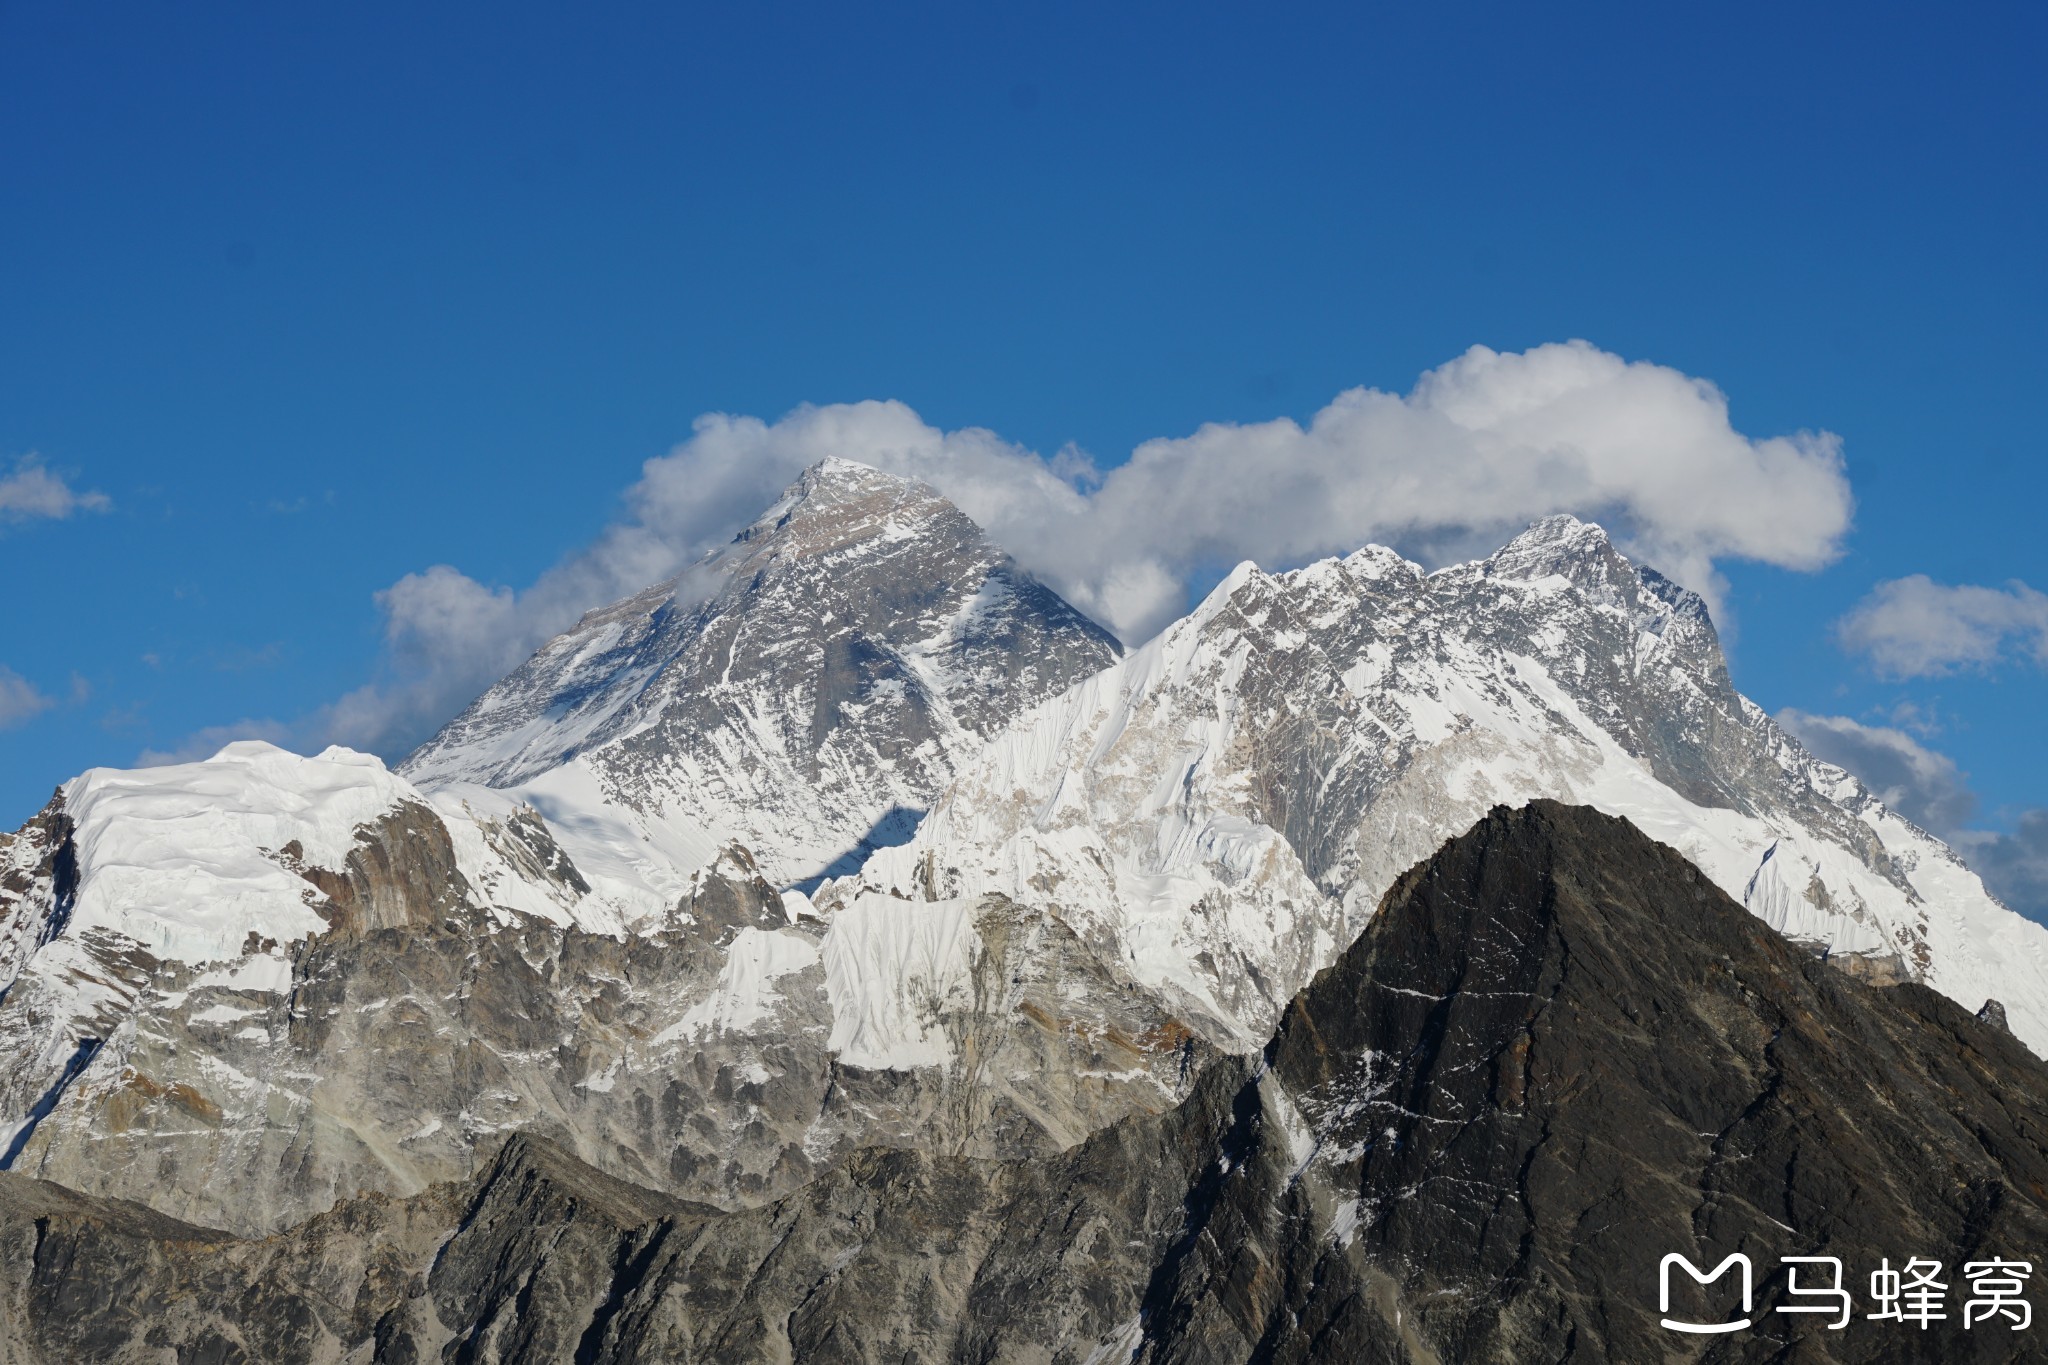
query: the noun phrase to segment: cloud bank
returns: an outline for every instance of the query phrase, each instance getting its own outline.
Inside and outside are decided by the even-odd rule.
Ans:
[[[1967,830],[1956,837],[1958,850],[2008,906],[2048,923],[2048,809],[2034,809],[2021,814],[2010,835]]]
[[[0,521],[17,523],[39,519],[66,519],[81,511],[102,511],[110,506],[110,500],[101,492],[77,492],[60,476],[50,471],[37,455],[31,453],[20,458],[11,473],[0,477]]]
[[[1185,610],[1189,590],[1244,558],[1278,569],[1381,541],[1430,564],[1487,552],[1538,517],[1566,511],[1604,521],[1628,549],[1717,602],[1717,561],[1739,558],[1808,571],[1835,558],[1853,510],[1837,437],[1821,432],[1753,439],[1732,427],[1725,397],[1708,382],[1573,341],[1505,354],[1479,346],[1423,376],[1406,395],[1359,387],[1340,394],[1308,420],[1206,425],[1189,435],[1148,440],[1112,469],[1071,448],[1048,458],[979,427],[944,432],[895,400],[802,407],[775,421],[723,414],[702,416],[681,446],[646,463],[615,526],[524,589],[479,583],[446,564],[409,575],[379,595],[388,652],[380,681],[339,700],[315,723],[321,738],[391,752],[411,745],[582,613],[672,575],[740,530],[809,464],[834,455],[926,481],[961,507],[1027,567],[1132,643],[1144,639]]]
[[[1923,575],[1881,582],[1836,625],[1838,639],[1847,651],[1864,656],[1879,674],[1895,678],[1937,676],[1967,669],[1986,669],[2018,652],[2048,666],[2048,595],[2015,580],[2003,589],[1969,585],[1942,585]]]
[[[1931,749],[1900,728],[1864,724],[1848,717],[1821,715],[1789,707],[1776,715],[1777,721],[1815,755],[1855,775],[1885,803],[1923,827],[1945,837],[1960,829],[1977,812],[1977,799],[1967,786],[1967,779],[1952,759]]]
[[[1789,708],[1778,713],[1775,719],[1817,756],[1857,776],[1882,801],[1947,842],[2008,907],[2048,923],[2048,809],[2022,812],[2011,833],[1965,827],[1978,814],[1978,799],[1954,760],[1928,747],[1900,727],[1864,724],[1848,717],[1820,715]]]

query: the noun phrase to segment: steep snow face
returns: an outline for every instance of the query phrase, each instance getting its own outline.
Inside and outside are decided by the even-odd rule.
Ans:
[[[202,963],[240,957],[250,935],[283,943],[321,932],[326,923],[309,907],[316,891],[291,865],[338,869],[356,841],[357,831],[417,795],[374,757],[335,747],[308,759],[260,741],[233,743],[205,762],[136,770],[91,769],[62,788],[63,809],[74,825],[78,880],[69,917],[71,932],[82,936],[96,929],[121,935],[157,958]]]
[[[828,1046],[842,1063],[874,1069],[911,1070],[921,1066],[944,1066],[953,1058],[940,1022],[941,1015],[964,1005],[970,993],[974,960],[980,946],[972,923],[974,906],[963,902],[913,904],[887,897],[856,897],[833,917],[823,950],[834,1023]]]
[[[13,836],[0,836],[0,1167],[7,1166],[46,1116],[59,1115],[70,1089],[123,1074],[139,1042],[172,1028],[221,1022],[251,999],[287,996],[307,940],[380,928],[432,925],[470,911],[505,926],[529,916],[614,934],[676,904],[662,889],[618,874],[597,887],[586,881],[535,810],[505,801],[485,812],[445,801],[441,809],[375,757],[336,747],[306,758],[260,742],[241,742],[201,762],[138,770],[93,769],[63,786],[46,810]],[[193,1044],[187,1050],[203,1068],[208,1050]]]
[[[136,770],[92,769],[62,787],[50,810],[15,839],[15,858],[25,860],[45,826],[60,832],[62,870],[41,893],[47,921],[41,939],[105,940],[159,961],[199,965],[240,959],[257,944],[286,945],[328,929],[321,873],[340,874],[378,824],[412,809],[451,849],[454,900],[506,916],[510,911],[614,933],[675,903],[669,888],[616,873],[607,884],[593,889],[533,809],[499,798],[482,811],[445,797],[435,802],[372,756],[336,746],[307,758],[259,741],[243,741],[199,762]],[[594,835],[578,830],[570,841],[585,858],[603,867],[602,844]]]
[[[1218,1041],[1243,1045],[1265,1035],[1280,1004],[1355,937],[1393,880],[1493,807],[1547,797],[1618,813],[1683,854],[1776,929],[1841,955],[1862,971],[1913,976],[1975,1010],[1988,996],[2004,1001],[2015,1034],[2048,1052],[2048,931],[2002,908],[1944,845],[1888,809],[1849,775],[1810,756],[1731,686],[1713,626],[1699,598],[1621,557],[1600,528],[1565,516],[1539,523],[1491,558],[1429,574],[1378,546],[1279,576],[1242,564],[1194,613],[1118,665],[1034,710],[966,767],[907,846],[883,851],[854,878],[819,891],[822,906],[867,892],[950,900],[990,892],[1056,907],[1101,952],[1174,999]]]
[[[755,851],[767,876],[786,884],[853,868],[875,847],[901,842],[965,755],[1019,712],[1116,660],[1115,639],[1017,567],[964,515],[925,486],[846,461],[828,460],[806,472],[764,516],[728,546],[671,581],[589,615],[486,694],[400,766],[419,786],[485,807],[490,789],[536,805],[558,829],[587,827],[629,863],[685,873],[734,840]]]

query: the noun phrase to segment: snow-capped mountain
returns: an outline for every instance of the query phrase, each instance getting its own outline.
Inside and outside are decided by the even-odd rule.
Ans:
[[[1429,573],[1377,547],[1278,576],[1241,565],[1195,612],[1129,657],[923,486],[835,460],[811,469],[754,527],[687,575],[584,618],[395,771],[344,749],[304,758],[253,742],[179,768],[85,773],[0,849],[0,1164],[216,1226],[273,1231],[360,1189],[402,1194],[467,1175],[505,1132],[537,1130],[606,1173],[730,1208],[785,1194],[860,1145],[1014,1157],[1065,1148],[1116,1119],[1183,1101],[1207,1056],[1258,1046],[1285,1001],[1354,941],[1395,879],[1495,806],[1550,796],[1627,816],[1775,927],[1879,981],[1915,977],[1973,1008],[1994,996],[2029,1046],[2048,1051],[2048,932],[2000,908],[1949,851],[1788,738],[1733,687],[1701,601],[1622,557],[1599,529],[1564,517],[1539,524],[1489,559]]]
[[[1158,1112],[1182,1097],[1209,1048],[1053,918],[999,900],[912,905],[886,898],[821,920],[801,892],[778,892],[737,846],[693,873],[662,915],[619,924],[541,819],[529,810],[502,824],[443,813],[374,758],[339,749],[306,758],[250,741],[200,763],[131,772],[95,770],[68,784],[43,814],[0,846],[0,1166],[248,1234],[283,1228],[359,1190],[404,1194],[468,1174],[508,1131],[540,1130],[601,1169],[729,1207],[784,1194],[854,1147],[896,1145],[1002,1157],[1058,1150],[1126,1112]]]
[[[834,460],[811,469],[735,544],[677,580],[590,615],[460,717],[400,773],[343,748],[304,758],[260,742],[233,744],[205,762],[76,778],[19,835],[0,837],[0,1164],[246,1231],[282,1225],[358,1188],[406,1191],[466,1173],[477,1146],[509,1128],[542,1125],[607,1169],[732,1203],[782,1191],[847,1144],[936,1140],[1002,1154],[1078,1139],[1104,1111],[1170,1104],[1195,1055],[1188,1033],[1049,926],[982,904],[846,912],[828,928],[789,881],[907,830],[962,756],[1022,707],[1115,659],[1116,641],[1014,566],[967,518],[921,485]],[[1076,999],[1117,1027],[1108,1039],[989,1019],[978,1001],[1028,1006],[1053,1021]],[[860,1074],[895,1069],[933,1078],[873,1087]],[[961,971],[990,988],[957,994]]]
[[[736,541],[670,581],[589,615],[480,698],[399,768],[420,787],[490,810],[530,801],[574,841],[581,830],[686,873],[735,841],[753,850],[767,876],[782,885],[853,867],[874,846],[902,841],[960,760],[1018,713],[1115,661],[1120,648],[1110,635],[1020,569],[970,520],[927,486],[847,461],[827,460],[810,469]]]
[[[1581,808],[1535,803],[1488,817],[1401,878],[1358,940],[1291,1003],[1263,1050],[1212,1060],[1182,1103],[1015,1161],[962,1160],[941,1142],[849,1154],[787,1198],[722,1211],[676,1198],[672,1180],[624,1181],[592,1168],[553,1133],[514,1133],[468,1178],[402,1197],[357,1198],[269,1237],[237,1238],[14,1174],[0,1177],[0,1355],[10,1363],[157,1365],[162,1361],[410,1362],[913,1361],[1163,1362],[1764,1361],[2010,1365],[2039,1359],[2019,1312],[1970,1320],[1962,1298],[1992,1292],[1974,1272],[1926,1324],[1796,1313],[1804,1287],[1767,1257],[1817,1247],[1852,1269],[1835,1282],[1854,1290],[1902,1246],[1951,1268],[2048,1244],[2048,1068],[2011,1037],[1928,990],[1873,990],[1788,943],[1627,822]],[[1727,1321],[1736,1286],[1656,1285],[1664,1255],[1711,1268],[1733,1247],[1757,1260],[1751,1329],[1676,1352],[1666,1320]]]
[[[2000,906],[1945,845],[1887,808],[1847,773],[1814,759],[1731,686],[1713,625],[1700,598],[1625,560],[1599,527],[1562,516],[1539,523],[1490,558],[1430,573],[1377,546],[1278,576],[1242,564],[1189,616],[1114,666],[1034,711],[967,765],[910,842],[819,893],[824,906],[889,895],[960,900],[991,893],[1053,908],[1088,943],[1230,1048],[1264,1036],[1281,1004],[1354,938],[1395,878],[1495,806],[1546,797],[1616,813],[1680,852],[1772,926],[1879,978],[1915,977],[1973,1009],[2000,999],[2016,1035],[2048,1052],[2048,931]]]

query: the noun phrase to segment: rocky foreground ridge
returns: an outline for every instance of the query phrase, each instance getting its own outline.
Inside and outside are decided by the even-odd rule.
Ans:
[[[605,1177],[541,1138],[514,1134],[475,1176],[408,1196],[348,1200],[285,1233],[247,1241],[17,1175],[0,1175],[0,1359],[11,1361],[580,1361],[728,1360],[1337,1361],[1589,1360],[2012,1361],[2040,1358],[2029,1333],[1960,1321],[1960,1292],[1929,1330],[1869,1319],[1862,1279],[1882,1259],[2024,1257],[2048,1240],[2048,1067],[2009,1035],[1916,983],[1874,987],[1789,942],[1678,856],[1621,819],[1544,802],[1494,812],[1397,880],[1357,941],[1287,1004],[1262,1052],[1208,1061],[1185,1099],[1163,1113],[1125,1117],[1062,1151],[1006,1162],[895,1148],[855,1151],[784,1198],[725,1212]],[[1681,1341],[1658,1324],[1657,1262],[1674,1251],[1706,1267],[1739,1250],[1759,1267],[1751,1330]],[[1788,1301],[1782,1255],[1839,1256],[1859,1306],[1847,1330],[1773,1310]],[[1674,1307],[1706,1321],[1728,1306],[1682,1295]]]

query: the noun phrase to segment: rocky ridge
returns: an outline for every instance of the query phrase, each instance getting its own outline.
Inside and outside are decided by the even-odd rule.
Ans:
[[[1878,989],[1826,965],[1722,893],[1685,860],[1616,818],[1544,802],[1494,813],[1397,881],[1359,940],[1289,1005],[1260,1055],[1217,1059],[1170,1112],[1125,1118],[1061,1153],[997,1162],[902,1149],[858,1151],[783,1199],[725,1214],[606,1178],[541,1139],[517,1135],[469,1182],[347,1203],[271,1239],[241,1240],[18,1176],[0,1175],[0,1354],[20,1361],[273,1361],[1034,1360],[1437,1362],[1450,1360],[2023,1361],[2038,1353],[2005,1319],[1962,1325],[1962,1281],[1929,1329],[1869,1319],[1862,1278],[1881,1258],[2023,1256],[2048,1230],[2048,1067],[2012,1039],[1916,983]],[[1758,1268],[1751,1327],[1722,1337],[1680,1339],[1659,1325],[1658,1261],[1674,1251],[1705,1267],[1740,1251]],[[1835,1255],[1858,1306],[1846,1329],[1775,1310],[1791,1302],[1781,1256]],[[1686,1291],[1674,1308],[1707,1322],[1735,1310]]]
[[[1398,874],[1496,804],[1543,798],[1580,802],[1626,817],[1680,851],[1769,924],[1853,970],[1924,982],[1974,1010],[1996,997],[2022,1040],[2048,1051],[2048,930],[2001,907],[1946,846],[1884,806],[1851,776],[1811,756],[1732,686],[1712,623],[1701,599],[1623,557],[1599,527],[1561,516],[1538,524],[1490,558],[1430,573],[1377,546],[1276,576],[1242,564],[1192,614],[1122,661],[1031,712],[968,763],[911,840],[818,894],[825,906],[876,896],[959,898],[989,893],[1053,907],[1102,958],[1117,961],[1221,1047],[1255,1047],[1292,993],[1351,942]]]

